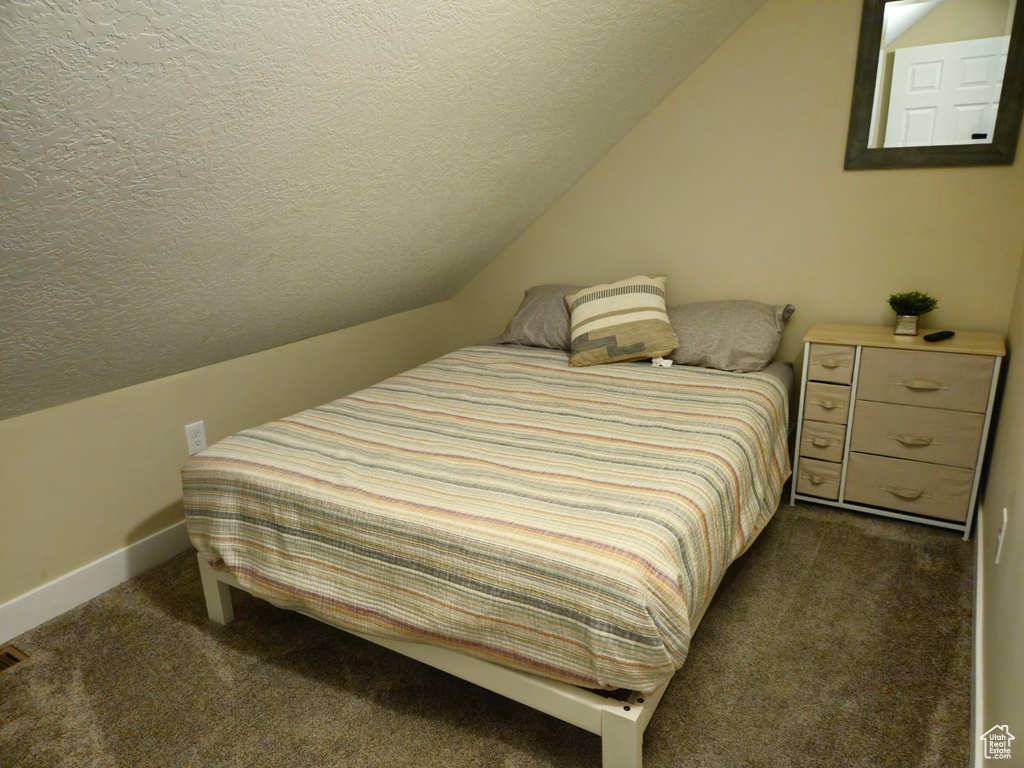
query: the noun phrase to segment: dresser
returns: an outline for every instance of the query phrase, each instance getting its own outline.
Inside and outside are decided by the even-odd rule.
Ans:
[[[1005,344],[999,333],[959,332],[951,339],[930,344],[920,336],[895,336],[890,326],[815,325],[805,337],[791,501],[802,500],[957,530],[969,538]]]

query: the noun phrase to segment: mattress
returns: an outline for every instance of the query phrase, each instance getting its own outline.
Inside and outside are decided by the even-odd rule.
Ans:
[[[214,568],[229,571],[246,590],[272,603],[365,634],[434,644],[525,671],[590,688],[652,691],[682,665],[689,649],[692,618],[701,613],[726,569],[772,518],[790,470],[786,441],[788,394],[778,376],[632,363],[570,369],[565,352],[521,347],[467,347],[339,400],[237,434],[190,458],[182,470],[187,526],[192,542]]]

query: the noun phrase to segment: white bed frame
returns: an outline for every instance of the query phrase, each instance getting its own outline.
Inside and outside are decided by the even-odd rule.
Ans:
[[[669,684],[668,679],[651,694],[632,692],[625,700],[609,698],[582,688],[502,666],[450,650],[426,644],[376,637],[345,630],[361,638],[431,666],[598,735],[602,738],[602,768],[641,768],[643,734]],[[231,574],[212,569],[202,555],[197,555],[207,609],[211,620],[223,626],[234,619],[230,588],[244,589]],[[706,604],[691,623],[691,632],[696,629],[706,609]]]

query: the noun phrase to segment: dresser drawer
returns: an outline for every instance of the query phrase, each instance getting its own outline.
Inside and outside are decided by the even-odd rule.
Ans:
[[[858,387],[858,399],[980,413],[986,412],[995,359],[988,356],[876,348],[866,348],[862,350]]]
[[[984,423],[983,414],[857,400],[851,438],[851,451],[888,456],[973,469],[976,465]]]
[[[966,521],[975,472],[966,469],[850,452],[844,500],[848,502],[860,503],[958,522]]]
[[[805,396],[804,411],[804,417],[809,420],[832,423],[845,424],[848,416],[851,388],[845,386],[812,382],[807,384]]]
[[[802,457],[834,462],[842,462],[846,429],[845,425],[808,421],[804,420],[801,432],[801,443],[799,447],[799,452]]]
[[[833,500],[838,500],[842,465],[828,462],[814,460],[801,457],[799,461],[798,476],[796,480],[796,487],[797,493]]]
[[[852,346],[846,346],[819,344],[811,344],[808,362],[808,380],[832,383],[847,384],[852,384],[853,368],[856,348]]]

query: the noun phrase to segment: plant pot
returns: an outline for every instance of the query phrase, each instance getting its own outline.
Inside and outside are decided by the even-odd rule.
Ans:
[[[894,335],[905,335],[916,336],[918,331],[918,324],[919,316],[915,315],[897,315]]]

